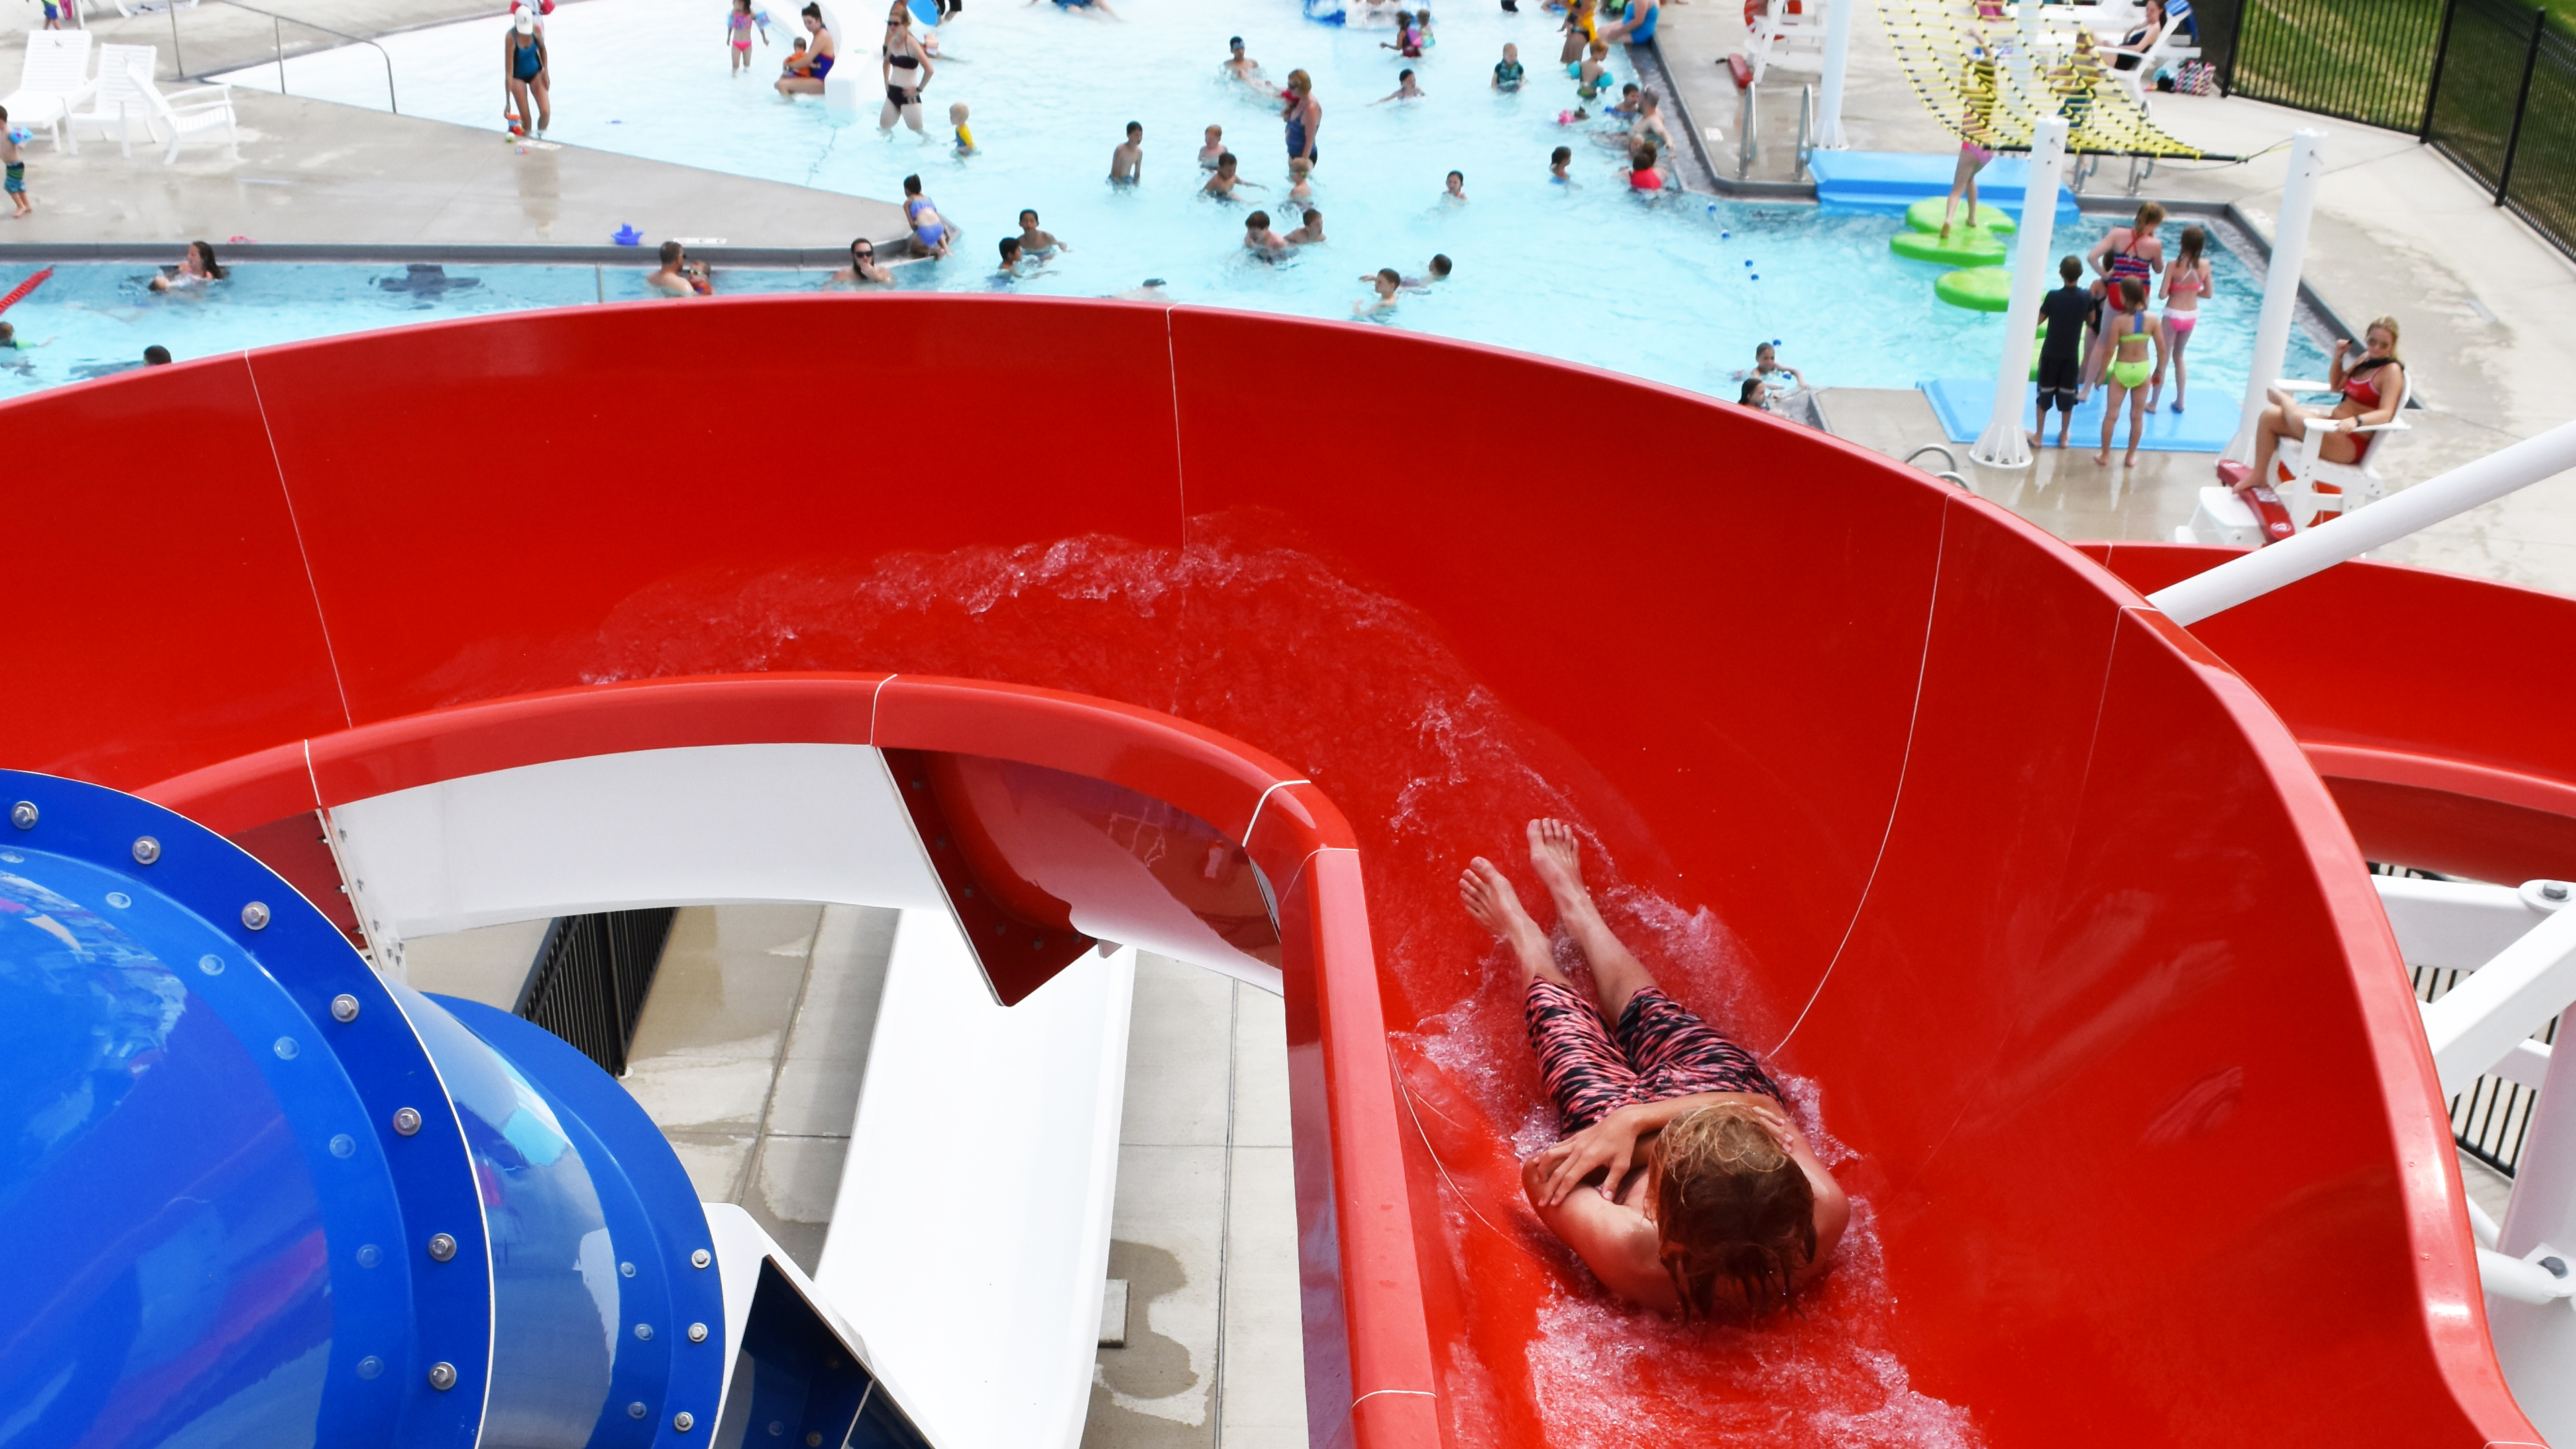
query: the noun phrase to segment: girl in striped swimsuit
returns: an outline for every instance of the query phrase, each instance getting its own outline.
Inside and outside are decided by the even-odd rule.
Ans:
[[[1760,1313],[1789,1304],[1822,1272],[1850,1216],[1847,1198],[1791,1121],[1779,1091],[1754,1057],[1666,995],[1607,927],[1581,878],[1577,837],[1566,822],[1543,818],[1528,826],[1530,860],[1564,927],[1591,964],[1601,1001],[1596,1008],[1553,962],[1549,939],[1521,905],[1513,885],[1492,863],[1478,856],[1459,882],[1469,914],[1509,946],[1523,972],[1527,1029],[1566,1136],[1524,1163],[1524,1191],[1543,1222],[1617,1295],[1660,1311],[1710,1317],[1721,1300]]]
[[[2142,203],[2131,226],[2111,228],[2094,248],[2089,259],[2099,275],[2090,290],[2105,305],[2095,313],[2099,321],[2084,376],[2085,391],[2098,384],[2108,364],[2113,340],[2109,319],[2117,309],[2118,284],[2128,280],[2137,280],[2143,293],[2153,296],[2154,282],[2164,260],[2162,244],[2155,234],[2166,214],[2156,201]]]

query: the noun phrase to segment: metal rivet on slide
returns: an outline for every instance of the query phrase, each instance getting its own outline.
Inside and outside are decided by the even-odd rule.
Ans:
[[[691,1430],[694,1426],[694,1416],[686,1410],[676,1413],[673,1419],[673,1426],[675,1430],[685,1433]]]
[[[712,1261],[711,1255],[708,1250],[702,1248],[692,1252],[691,1259],[692,1266],[698,1269],[706,1269]]]
[[[132,844],[131,851],[133,858],[138,864],[151,865],[160,858],[162,851],[160,843],[153,837],[146,835],[137,838]]]
[[[686,1335],[691,1343],[704,1343],[708,1337],[708,1329],[706,1324],[700,1322],[689,1325]]]
[[[452,1389],[458,1380],[457,1370],[450,1362],[440,1361],[431,1366],[428,1377],[433,1388],[443,1392]]]
[[[415,1134],[420,1130],[423,1120],[421,1114],[414,1108],[408,1106],[397,1109],[392,1118],[392,1124],[396,1133],[407,1137]]]
[[[246,928],[255,931],[262,930],[269,924],[271,917],[270,909],[264,902],[253,901],[242,907],[241,920]]]
[[[22,800],[15,803],[11,808],[10,817],[12,824],[21,831],[32,829],[38,823],[39,811],[35,804],[29,801]]]
[[[353,994],[343,993],[333,997],[330,1008],[334,1020],[345,1024],[354,1021],[360,1014],[360,1004]]]
[[[450,1235],[444,1232],[433,1235],[429,1240],[427,1246],[428,1255],[434,1260],[443,1263],[451,1260],[455,1257],[457,1250],[456,1240]]]
[[[648,1406],[642,1401],[634,1401],[629,1404],[627,1411],[631,1419],[640,1420],[644,1419],[649,1412]]]
[[[2541,884],[2540,893],[2545,899],[2555,901],[2566,901],[2570,895],[2570,886],[2565,882],[2552,881]]]

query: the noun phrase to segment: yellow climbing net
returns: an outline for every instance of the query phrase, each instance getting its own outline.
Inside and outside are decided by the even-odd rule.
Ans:
[[[2069,120],[2069,152],[2165,158],[2198,158],[2206,154],[2159,130],[2128,91],[2110,74],[2111,61],[2078,17],[2082,7],[2020,1],[2018,18],[2001,0],[1879,0],[1883,23],[1908,81],[1935,118],[1956,135],[1994,149],[2028,149],[2038,119],[2059,114]]]

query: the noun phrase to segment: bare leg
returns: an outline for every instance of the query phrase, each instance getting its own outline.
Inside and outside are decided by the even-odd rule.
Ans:
[[[2129,392],[2130,414],[2130,428],[2129,441],[2123,464],[2124,468],[2134,467],[2143,426],[2143,417],[2147,409],[2146,395],[2141,389],[2131,388]]]
[[[1559,819],[1538,819],[1528,825],[1532,866],[1549,891],[1561,923],[1593,968],[1600,1003],[1608,1018],[1616,1022],[1634,993],[1656,985],[1651,975],[1606,926],[1580,873],[1579,842],[1571,826]]]
[[[2258,420],[2256,449],[2246,487],[2270,483],[2272,462],[2281,438],[2304,436],[2304,409],[2275,391],[2271,394],[2278,400],[2275,407],[2264,412]]]
[[[1458,882],[1461,899],[1470,916],[1509,946],[1522,970],[1524,988],[1531,979],[1543,978],[1571,987],[1571,980],[1555,966],[1547,937],[1522,906],[1511,883],[1484,857],[1475,857]]]
[[[2123,397],[2124,387],[2116,378],[2106,377],[2103,384],[2106,390],[2101,428],[2100,447],[2094,460],[2098,466],[2107,466]]]

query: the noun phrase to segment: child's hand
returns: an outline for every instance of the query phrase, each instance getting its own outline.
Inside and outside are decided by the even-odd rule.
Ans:
[[[1555,1206],[1597,1170],[1609,1169],[1600,1189],[1603,1196],[1614,1200],[1632,1162],[1638,1133],[1621,1112],[1614,1112],[1597,1123],[1541,1151],[1536,1160],[1547,1175],[1538,1198],[1543,1206]]]

